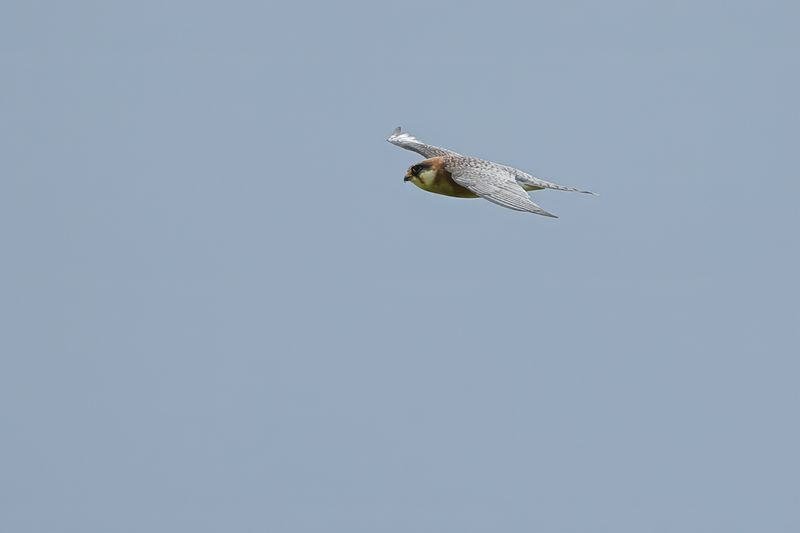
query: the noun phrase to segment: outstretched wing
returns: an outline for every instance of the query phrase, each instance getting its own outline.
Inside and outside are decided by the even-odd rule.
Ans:
[[[505,169],[489,162],[474,158],[458,157],[448,159],[445,165],[446,169],[450,172],[454,181],[481,197],[504,207],[519,211],[529,212],[549,217],[557,218],[556,216],[544,210],[532,201],[527,193],[517,181],[512,173]]]
[[[402,148],[416,152],[427,158],[449,155],[454,155],[458,156],[461,154],[449,150],[431,145],[425,144],[406,132],[402,132],[400,127],[397,127],[387,141]]]

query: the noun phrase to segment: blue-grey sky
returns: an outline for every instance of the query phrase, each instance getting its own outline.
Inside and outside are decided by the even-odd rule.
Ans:
[[[0,176],[0,321],[0,530],[11,532],[486,532],[795,532],[800,530],[800,372],[798,123],[800,119],[800,10],[795,2],[393,2],[11,2],[0,6]],[[405,169],[420,158],[384,142],[397,124],[430,143],[518,166],[546,179],[599,191],[599,197],[542,191],[534,199],[559,220],[508,211],[487,202],[429,195],[402,181]]]

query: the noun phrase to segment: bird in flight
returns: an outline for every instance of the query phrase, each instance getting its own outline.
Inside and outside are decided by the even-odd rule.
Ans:
[[[426,144],[397,127],[387,141],[399,147],[419,153],[426,159],[408,169],[404,181],[410,181],[419,188],[429,192],[461,198],[473,198],[480,197],[507,208],[555,218],[557,217],[541,208],[530,199],[527,191],[547,189],[593,194],[594,193],[560,185],[542,180],[516,168],[477,158],[462,155],[450,150]]]

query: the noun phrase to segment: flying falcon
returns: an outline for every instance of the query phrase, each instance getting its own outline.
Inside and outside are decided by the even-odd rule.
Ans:
[[[510,209],[556,218],[556,216],[542,209],[529,198],[527,191],[546,189],[594,194],[594,193],[560,185],[542,180],[515,168],[481,159],[462,155],[450,150],[426,144],[397,127],[387,141],[402,148],[419,153],[426,159],[410,167],[405,176],[405,181],[410,181],[418,187],[429,192],[461,198],[472,198],[481,197],[489,201]]]

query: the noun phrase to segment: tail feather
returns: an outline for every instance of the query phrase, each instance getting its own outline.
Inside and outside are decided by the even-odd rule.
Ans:
[[[591,191],[583,190],[577,188],[561,185],[543,180],[535,177],[525,172],[515,168],[501,165],[507,170],[513,174],[515,178],[520,184],[532,187],[555,190],[569,192],[574,192],[598,196],[598,194]]]

